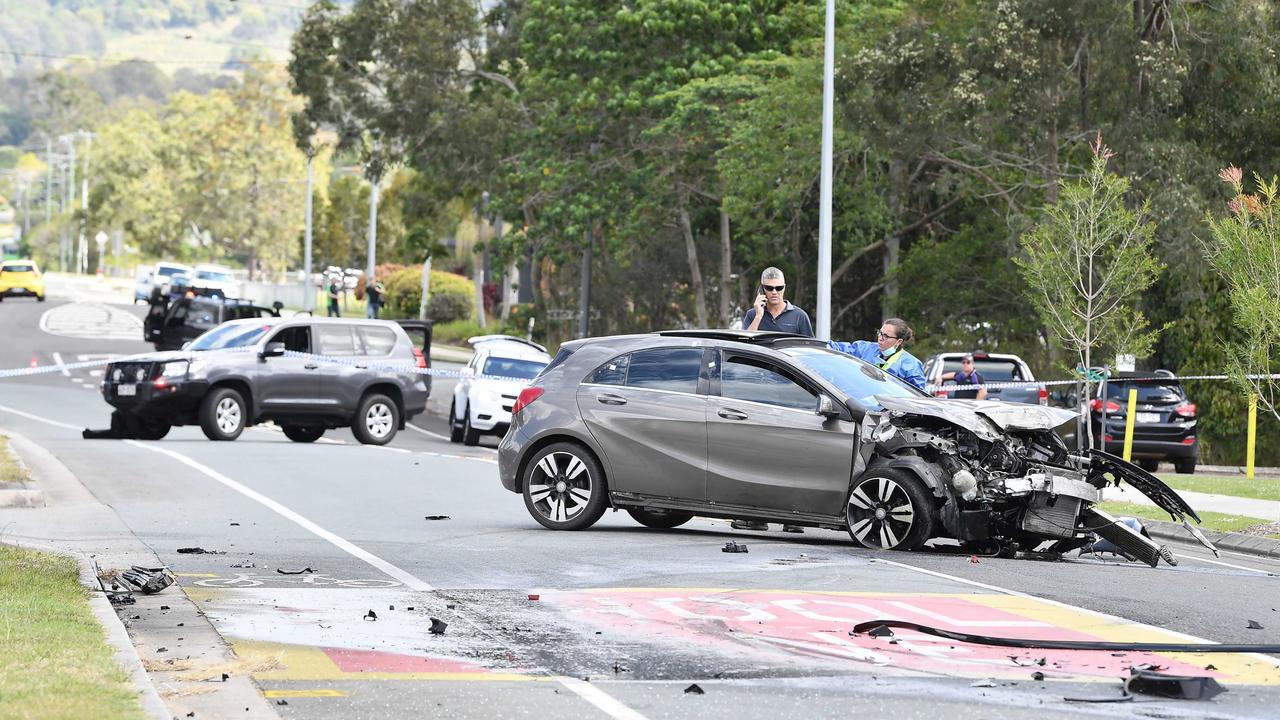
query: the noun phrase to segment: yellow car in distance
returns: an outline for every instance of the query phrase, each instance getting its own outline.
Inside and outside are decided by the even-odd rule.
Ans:
[[[46,295],[45,279],[34,261],[30,260],[5,260],[0,262],[0,301],[7,297],[20,296],[33,296],[40,302],[44,302]]]

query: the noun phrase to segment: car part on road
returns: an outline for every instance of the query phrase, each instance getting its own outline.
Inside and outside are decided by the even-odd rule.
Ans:
[[[208,550],[198,546],[196,547],[183,547],[176,550],[177,554],[199,554],[222,555],[226,554],[226,551]]]
[[[204,397],[200,404],[199,417],[202,430],[207,438],[214,441],[233,441],[239,437],[245,426],[246,408],[243,396],[233,388],[224,386],[215,388]]]
[[[449,520],[451,516],[445,515],[428,515],[423,518],[431,521],[445,520]]]
[[[628,514],[639,523],[647,527],[659,529],[671,529],[689,522],[693,517],[692,513],[669,510],[641,508],[627,508]]]
[[[165,567],[149,568],[134,565],[128,570],[117,575],[118,579],[132,590],[145,594],[155,594],[172,585],[175,581],[173,574]]]
[[[1125,692],[1131,694],[1142,694],[1167,698],[1193,700],[1208,700],[1226,691],[1214,678],[1206,676],[1184,676],[1164,674],[1147,670],[1137,670],[1125,681]]]
[[[722,548],[722,552],[729,553],[749,553],[748,546],[732,541],[725,544]]]
[[[378,618],[375,610],[369,609],[363,619],[367,621],[376,621]]]
[[[396,403],[384,394],[371,392],[362,399],[351,422],[351,429],[357,440],[363,444],[372,445],[385,445],[392,440],[400,427],[400,414]]]
[[[319,439],[325,433],[326,429],[320,426],[310,426],[286,424],[281,426],[284,435],[292,441],[302,443],[311,443]]]
[[[998,637],[951,631],[904,620],[880,619],[857,623],[851,632],[857,634],[866,633],[875,636],[873,632],[882,627],[905,629],[950,640],[974,644],[1028,649],[1087,650],[1126,652],[1170,653],[1175,652],[1202,653],[1280,653],[1280,644],[1160,643],[1046,640]]]
[[[706,691],[696,684],[692,684],[684,689],[684,693],[687,694],[704,695]]]
[[[277,574],[288,575],[314,574],[314,570],[309,567],[303,567],[305,568],[294,570],[286,570],[282,568],[277,568]]]
[[[433,634],[444,634],[448,625],[448,624],[436,618],[432,617],[431,619],[431,624],[428,631]]]
[[[1254,620],[1248,620],[1246,627],[1248,629],[1260,630],[1265,628],[1261,624]]]

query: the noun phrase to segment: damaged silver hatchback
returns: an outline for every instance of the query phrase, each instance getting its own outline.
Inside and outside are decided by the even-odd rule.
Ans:
[[[500,478],[505,488],[521,495],[532,518],[550,529],[576,530],[592,526],[608,508],[624,510],[644,526],[673,529],[695,516],[759,520],[846,530],[855,542],[868,548],[912,550],[935,538],[949,538],[979,552],[1045,551],[1062,553],[1103,537],[1127,556],[1149,563],[1176,562],[1168,550],[1098,509],[1102,487],[1125,482],[1144,494],[1206,546],[1213,547],[1186,519],[1199,517],[1171,488],[1139,467],[1107,453],[1073,454],[1053,430],[1076,416],[1060,409],[985,401],[934,398],[864,362],[827,348],[822,342],[786,334],[706,330],[597,338],[566,343],[551,364],[522,392],[513,407],[513,421],[499,448]]]

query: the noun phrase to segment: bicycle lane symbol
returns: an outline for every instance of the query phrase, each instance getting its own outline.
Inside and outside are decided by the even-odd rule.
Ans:
[[[310,587],[355,588],[369,589],[374,588],[389,588],[402,587],[402,583],[394,580],[371,578],[338,578],[320,573],[308,573],[299,575],[238,573],[233,576],[224,576],[197,580],[193,585],[210,588],[249,588],[280,585]]]

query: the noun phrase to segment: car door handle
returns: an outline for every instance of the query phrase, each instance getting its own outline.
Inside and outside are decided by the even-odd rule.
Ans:
[[[603,404],[612,405],[624,405],[628,402],[624,397],[613,394],[602,394],[597,397],[597,401]]]
[[[310,370],[317,369],[319,366],[319,364],[309,362],[304,365],[304,368]]]
[[[746,414],[739,411],[726,408],[723,408],[719,410],[717,414],[722,418],[733,420],[746,420],[748,416]]]

